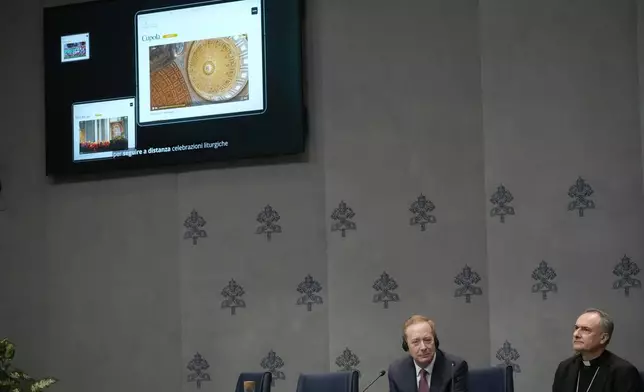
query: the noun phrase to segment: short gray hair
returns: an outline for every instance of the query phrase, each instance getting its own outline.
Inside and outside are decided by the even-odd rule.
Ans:
[[[608,334],[608,339],[606,342],[606,346],[610,342],[614,329],[614,323],[612,319],[609,314],[604,311],[600,309],[594,308],[587,308],[583,313],[595,313],[599,315],[600,319],[600,327],[604,333]]]

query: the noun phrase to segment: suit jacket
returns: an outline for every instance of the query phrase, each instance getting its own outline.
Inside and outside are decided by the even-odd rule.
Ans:
[[[458,357],[445,353],[441,350],[437,350],[433,369],[431,375],[430,388],[430,392],[468,392],[468,365],[466,361]],[[389,392],[417,392],[417,376],[414,362],[411,356],[407,356],[396,361],[391,364],[388,369],[389,387]],[[452,378],[453,380],[453,390],[452,387]]]
[[[604,351],[602,355],[592,362],[599,366],[599,370],[593,383],[591,391],[616,392],[644,392],[644,386],[640,375],[637,369],[627,361],[608,351]],[[552,388],[552,392],[576,392],[578,374],[582,365],[582,359],[580,355],[575,355],[559,363],[554,378]]]

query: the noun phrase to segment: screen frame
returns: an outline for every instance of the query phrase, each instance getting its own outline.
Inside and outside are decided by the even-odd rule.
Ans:
[[[169,120],[150,121],[144,123],[140,122],[140,105],[136,104],[136,119],[138,127],[147,127],[171,124],[213,120],[225,118],[240,117],[265,114],[268,109],[267,74],[266,30],[265,9],[265,0],[257,0],[261,3],[262,61],[262,68],[263,86],[262,91],[264,104],[263,109],[244,112],[229,113],[218,115],[207,115]],[[245,0],[216,0],[198,1],[190,3],[177,5],[158,7],[137,11],[134,16],[134,49],[136,92],[137,101],[140,94],[139,67],[139,60],[138,51],[139,47],[138,32],[138,20],[140,15],[152,14],[162,12],[183,9],[187,9],[219,4],[235,2]]]
[[[98,42],[100,32],[102,46],[109,37],[104,30],[89,30],[90,35],[96,34],[92,40],[92,60],[60,64],[60,36],[87,32],[87,25],[79,16],[108,10],[114,16],[116,10],[124,16],[119,19],[127,22],[127,30],[122,36],[131,37],[135,32],[133,19],[138,11],[207,3],[212,1],[178,0],[97,0],[89,2],[43,7],[42,25],[44,65],[44,99],[45,175],[56,181],[60,181],[122,177],[208,168],[302,162],[307,156],[310,120],[307,99],[306,30],[305,4],[303,0],[263,0],[264,60],[265,81],[268,86],[265,91],[272,103],[263,116],[245,116],[240,119],[223,119],[223,128],[216,120],[194,121],[197,125],[170,125],[166,135],[184,127],[195,135],[213,130],[211,137],[204,133],[207,139],[227,140],[231,142],[231,148],[143,155],[130,158],[105,159],[74,162],[72,146],[74,129],[68,129],[74,115],[72,103],[136,97],[135,43],[128,40],[128,67],[126,71],[121,60],[118,72],[127,72],[122,75],[130,87],[108,87],[108,91],[96,90],[88,94],[64,93],[71,74],[81,70],[85,75],[96,61],[103,62],[103,71],[109,72],[109,65],[105,66],[106,55]],[[136,149],[156,146],[148,140],[141,145],[137,140]],[[277,68],[277,64],[288,65],[288,70]],[[137,125],[137,136],[145,128]]]

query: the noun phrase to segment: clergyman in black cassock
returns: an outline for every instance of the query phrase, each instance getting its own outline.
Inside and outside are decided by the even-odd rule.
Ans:
[[[561,362],[556,371],[552,388],[552,392],[644,392],[644,384],[637,368],[627,361],[607,350],[606,348],[612,336],[614,325],[610,317],[603,311],[596,309],[588,309],[577,320],[573,335],[573,348],[576,354]]]
[[[605,350],[600,356],[590,361],[583,361],[582,357],[578,354],[561,362],[556,371],[552,388],[552,392],[644,392],[644,386],[637,368],[625,360],[607,350]]]

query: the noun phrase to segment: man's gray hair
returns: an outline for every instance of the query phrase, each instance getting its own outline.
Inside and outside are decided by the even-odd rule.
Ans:
[[[587,308],[583,313],[595,313],[599,315],[600,319],[600,326],[603,332],[608,335],[608,339],[606,342],[606,346],[610,342],[614,329],[614,323],[612,319],[609,314],[600,309],[594,308]]]

